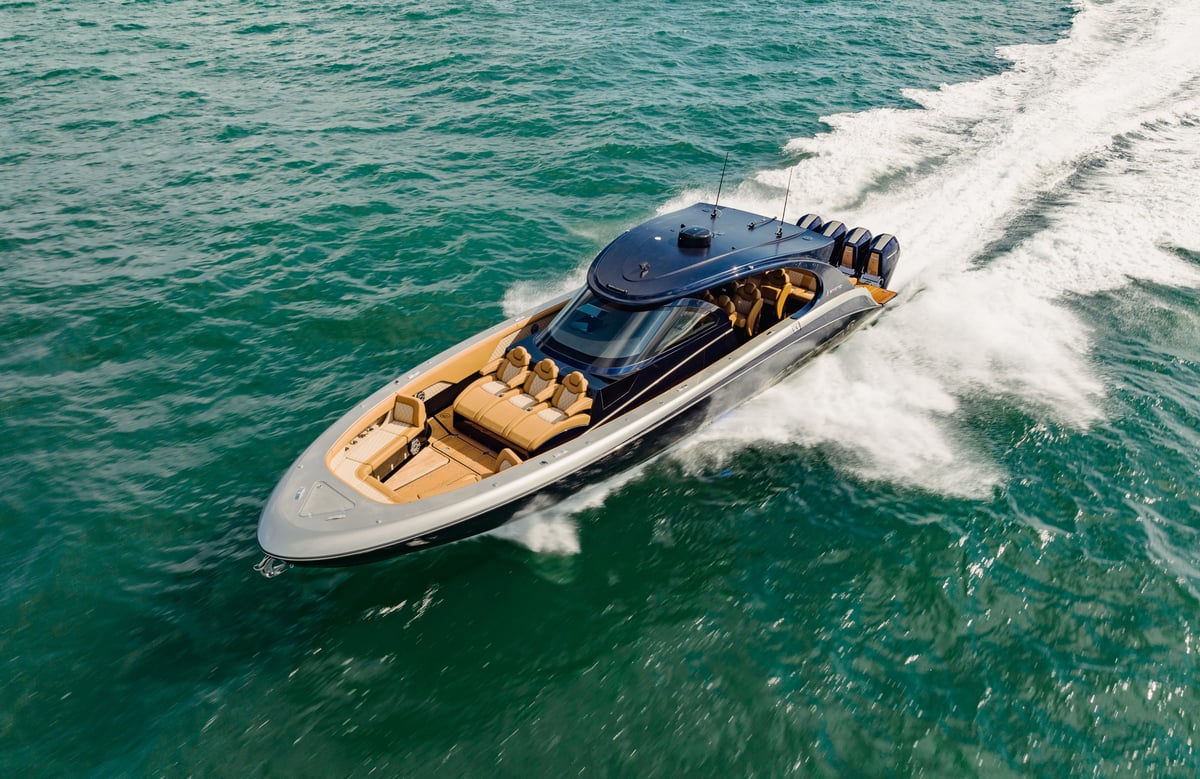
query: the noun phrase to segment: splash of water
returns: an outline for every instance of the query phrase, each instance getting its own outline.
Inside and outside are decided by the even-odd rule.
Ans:
[[[686,464],[711,464],[752,443],[764,441],[812,446],[833,442],[852,451],[846,466],[864,478],[885,478],[948,494],[983,497],[1004,480],[1003,471],[975,448],[956,418],[964,398],[979,394],[1010,398],[1045,422],[1084,429],[1103,414],[1104,386],[1091,367],[1091,331],[1066,303],[1072,297],[1121,287],[1135,277],[1185,285],[1200,285],[1200,272],[1177,257],[1176,248],[1200,249],[1200,201],[1192,197],[1200,168],[1200,62],[1193,56],[1200,20],[1192,10],[1165,2],[1081,3],[1069,35],[1054,44],[1005,47],[998,53],[1013,64],[1006,72],[977,81],[905,93],[919,108],[873,110],[824,118],[830,132],[791,141],[786,149],[802,158],[789,169],[764,171],[722,195],[723,203],[759,213],[777,213],[790,176],[792,207],[901,236],[904,254],[892,284],[901,294],[879,323],[691,439],[674,455]],[[545,288],[513,287],[505,307],[551,296]],[[686,191],[660,208],[663,213],[715,195],[713,191]],[[562,281],[561,292],[582,283],[582,268]]]
[[[587,266],[583,265],[567,276],[547,281],[520,281],[506,289],[502,305],[506,316],[516,316],[540,304],[562,295],[580,288],[584,282]]]
[[[656,456],[635,465],[605,480],[590,485],[561,499],[548,494],[538,495],[517,513],[512,520],[487,534],[514,542],[540,554],[551,555],[574,555],[580,552],[578,526],[573,517],[586,510],[602,505],[607,496],[639,476],[660,457]]]
[[[1200,208],[1179,177],[1200,167],[1200,67],[1192,52],[1200,19],[1167,3],[1132,5],[1083,3],[1069,37],[1051,45],[1009,47],[1001,52],[1014,66],[1002,74],[978,81],[907,94],[921,109],[883,109],[826,118],[831,132],[790,142],[788,149],[806,156],[792,168],[792,193],[823,215],[901,235],[905,249],[893,286],[900,288],[899,305],[871,329],[698,437],[710,453],[715,439],[733,448],[762,439],[808,445],[836,442],[853,450],[851,470],[952,494],[983,496],[1005,476],[972,448],[953,420],[962,398],[976,393],[1006,396],[1050,422],[1084,428],[1102,414],[1103,386],[1091,368],[1089,328],[1063,303],[1071,296],[1116,288],[1138,277],[1195,286],[1200,274],[1173,254],[1172,248],[1200,246]],[[772,214],[790,171],[763,171],[728,198],[731,205]],[[692,201],[698,193],[689,193],[666,208]],[[837,401],[812,403],[814,396]]]

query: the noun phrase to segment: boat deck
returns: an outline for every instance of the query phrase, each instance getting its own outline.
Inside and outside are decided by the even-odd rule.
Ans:
[[[448,409],[430,419],[431,432],[430,443],[382,483],[394,492],[400,501],[405,502],[431,497],[478,481],[497,472],[498,466],[498,455],[483,445],[455,431],[452,425],[453,410]]]

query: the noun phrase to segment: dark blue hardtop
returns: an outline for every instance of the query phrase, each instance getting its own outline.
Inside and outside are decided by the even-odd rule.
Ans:
[[[660,305],[750,275],[812,259],[827,264],[833,248],[833,240],[816,232],[741,210],[698,203],[687,208],[651,219],[623,233],[598,254],[588,270],[587,283],[596,295],[617,304],[640,307]]]

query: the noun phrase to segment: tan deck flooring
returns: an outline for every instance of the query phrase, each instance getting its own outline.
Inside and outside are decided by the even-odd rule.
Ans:
[[[495,473],[497,462],[497,455],[475,442],[456,433],[451,427],[452,411],[448,409],[435,417],[432,423],[431,443],[399,468],[385,483],[404,502],[430,497],[476,482]]]

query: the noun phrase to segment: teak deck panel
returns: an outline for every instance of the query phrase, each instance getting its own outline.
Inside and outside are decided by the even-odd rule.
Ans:
[[[434,433],[429,444],[405,463],[384,483],[402,503],[438,495],[481,480],[495,473],[498,465],[498,455],[474,441],[459,434],[451,427],[452,411],[448,409],[432,419]]]

